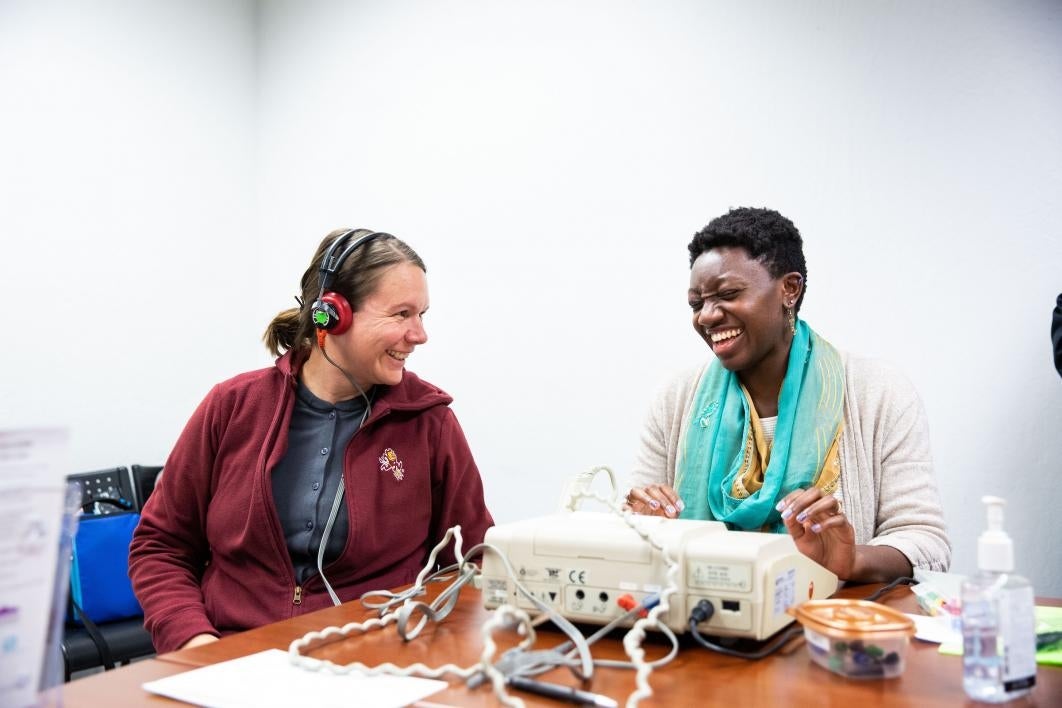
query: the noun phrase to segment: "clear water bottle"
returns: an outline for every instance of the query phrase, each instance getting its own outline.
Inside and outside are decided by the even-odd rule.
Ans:
[[[1013,545],[1002,529],[1004,500],[996,497],[983,497],[988,510],[989,529],[978,540],[978,573],[962,584],[963,682],[965,693],[974,700],[995,703],[1008,701],[1030,693],[1036,678],[1035,649],[1035,607],[1032,587],[1024,578],[1013,573]]]

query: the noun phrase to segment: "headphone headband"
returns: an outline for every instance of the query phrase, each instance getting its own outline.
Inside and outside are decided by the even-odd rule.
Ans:
[[[349,229],[334,240],[322,258],[321,264],[319,268],[321,284],[321,294],[323,294],[329,277],[334,276],[351,253],[361,246],[379,237],[385,237],[394,238],[390,233],[371,231],[352,241],[337,257],[332,255],[342,243],[355,233],[359,229]]]

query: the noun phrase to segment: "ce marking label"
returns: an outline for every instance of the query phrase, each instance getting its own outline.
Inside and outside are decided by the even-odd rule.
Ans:
[[[585,576],[586,578],[586,571],[584,570],[581,571],[577,570],[570,570],[568,574],[568,578],[570,583],[575,584],[581,584],[585,585],[586,583]]]

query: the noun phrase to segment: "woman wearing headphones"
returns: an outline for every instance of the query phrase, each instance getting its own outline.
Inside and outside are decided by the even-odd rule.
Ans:
[[[460,523],[465,549],[480,542],[493,521],[485,506],[480,475],[446,393],[405,370],[406,358],[427,339],[422,319],[429,306],[425,265],[409,246],[389,234],[360,230],[339,230],[324,238],[302,280],[301,306],[278,314],[263,337],[277,359],[274,367],[246,373],[215,386],[194,413],[165,464],[165,472],[147,504],[130,548],[130,576],[158,653],[206,643],[218,637],[356,598],[367,590],[391,588],[412,582],[447,529]]]

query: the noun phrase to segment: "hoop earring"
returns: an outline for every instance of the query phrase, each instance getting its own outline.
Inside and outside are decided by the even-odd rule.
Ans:
[[[794,310],[792,306],[791,306],[786,309],[787,318],[792,334],[795,335],[796,329],[796,319]]]

